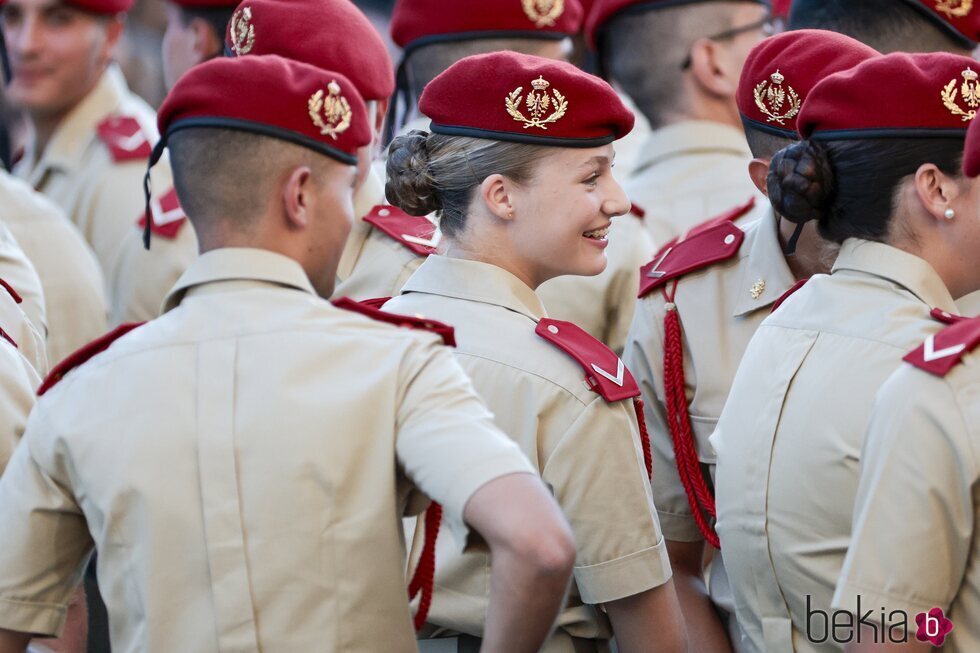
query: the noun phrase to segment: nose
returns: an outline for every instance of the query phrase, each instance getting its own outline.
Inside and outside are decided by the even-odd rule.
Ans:
[[[602,205],[603,212],[610,217],[614,217],[628,213],[631,207],[631,203],[626,193],[620,184],[613,178],[611,178],[610,188],[607,196]]]
[[[40,22],[36,16],[33,16],[26,12],[17,19],[19,20],[3,25],[9,51],[19,59],[30,55],[38,50],[41,42]]]

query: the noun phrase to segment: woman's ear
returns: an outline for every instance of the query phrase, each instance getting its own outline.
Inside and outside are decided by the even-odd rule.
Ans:
[[[511,195],[507,178],[499,174],[494,174],[487,177],[480,185],[480,194],[489,212],[501,220],[512,220],[514,216],[513,199]]]
[[[749,164],[749,173],[753,183],[759,192],[768,197],[769,195],[767,181],[771,159],[755,158]]]
[[[943,221],[951,219],[950,215],[956,216],[953,204],[960,194],[959,181],[954,177],[947,175],[934,164],[928,163],[919,167],[915,174],[914,181],[916,194],[923,208],[933,219]]]

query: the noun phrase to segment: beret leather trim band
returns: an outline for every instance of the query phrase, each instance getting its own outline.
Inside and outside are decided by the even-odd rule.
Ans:
[[[165,135],[161,140],[168,140],[175,132],[190,128],[222,128],[248,132],[283,140],[308,148],[349,165],[357,165],[357,157],[328,146],[323,143],[286,129],[245,120],[222,117],[195,117],[175,121],[169,126]]]
[[[775,126],[757,121],[740,114],[743,128],[766,133],[771,135],[785,137],[794,140],[799,140],[799,135],[795,130],[789,129],[782,129]]]
[[[453,42],[496,38],[501,39],[524,38],[543,40],[561,40],[572,36],[562,32],[551,32],[528,30],[488,30],[484,31],[467,31],[432,35],[419,38],[406,44],[402,50],[402,58],[403,62],[413,51],[429,45]]]
[[[933,139],[937,138],[966,139],[967,128],[883,128],[881,129],[853,129],[816,131],[808,136],[813,140],[846,140],[884,138],[924,138]]]
[[[492,140],[549,146],[583,148],[598,147],[611,143],[617,138],[614,134],[593,138],[551,137],[466,127],[441,125],[436,123],[431,123],[431,132],[445,135],[481,138]]]

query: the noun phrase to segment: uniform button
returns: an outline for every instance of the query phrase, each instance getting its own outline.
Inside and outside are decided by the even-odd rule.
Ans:
[[[382,209],[378,211],[378,215],[382,217],[386,217],[390,214],[390,210],[386,209]]]
[[[731,234],[729,234],[729,235],[725,237],[724,242],[727,246],[728,245],[732,244],[735,240],[735,236]]]
[[[549,325],[547,328],[548,331],[553,334],[558,334],[559,330],[557,326],[553,325]]]

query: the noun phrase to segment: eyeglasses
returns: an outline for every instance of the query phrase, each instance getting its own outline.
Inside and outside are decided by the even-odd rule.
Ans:
[[[745,25],[733,27],[709,36],[707,38],[713,41],[722,41],[732,39],[744,33],[749,33],[755,31],[761,31],[765,38],[774,35],[777,31],[777,26],[772,14],[768,14],[761,19]],[[692,64],[692,56],[689,52],[681,65],[681,70],[686,70],[690,68]]]

